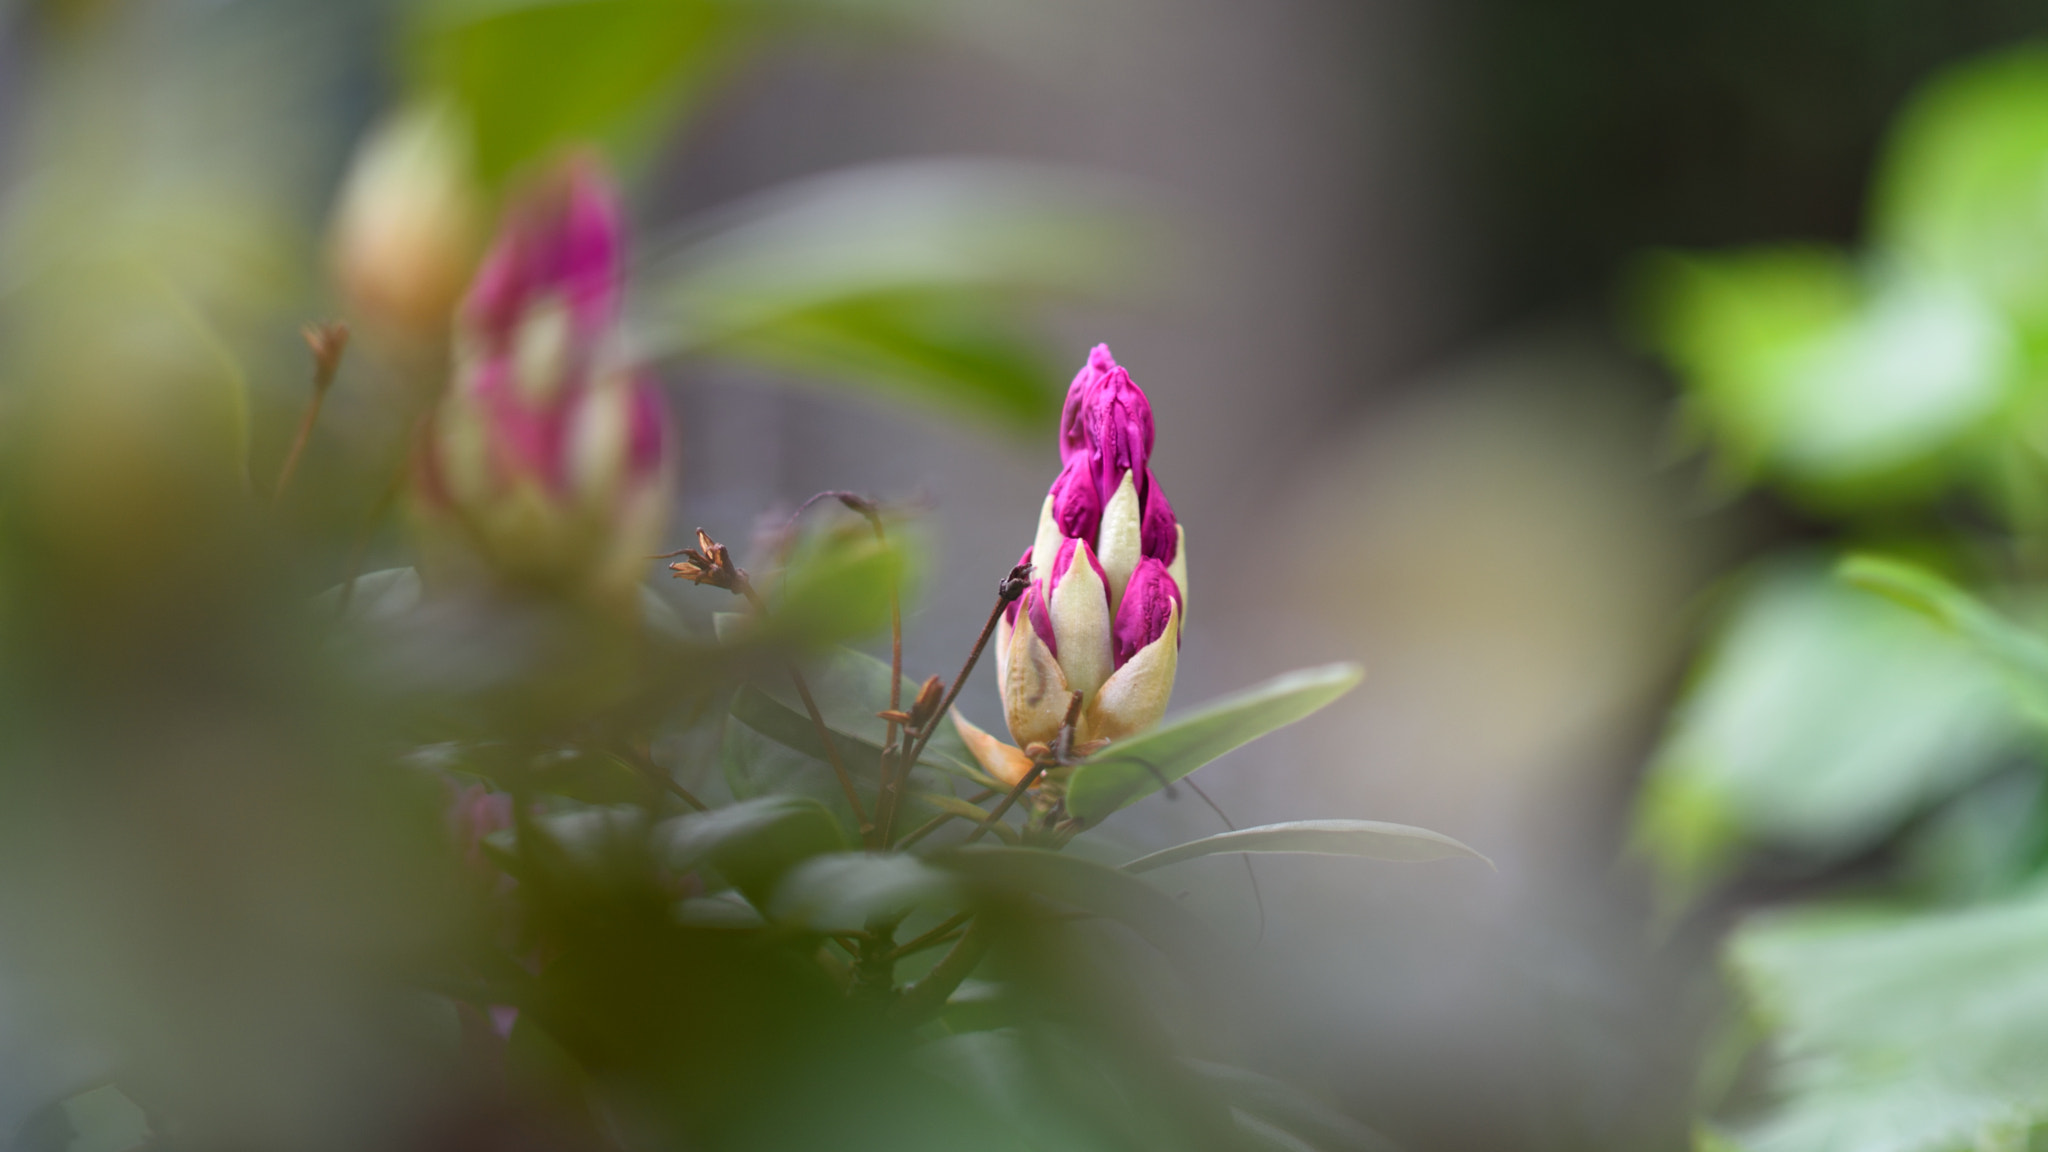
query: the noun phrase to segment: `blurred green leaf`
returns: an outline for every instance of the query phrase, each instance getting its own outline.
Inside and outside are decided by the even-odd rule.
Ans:
[[[1845,908],[1822,908],[1756,919],[1740,931],[1729,950],[1734,975],[1775,1038],[1772,1085],[1783,1102],[1767,1119],[1722,1133],[1732,1146],[1759,1152],[1947,1152],[2024,1147],[2028,1128],[2048,1120],[2048,965],[2048,897],[2039,891],[2008,903],[1949,913],[1918,915]]]
[[[1946,456],[1986,427],[2001,410],[2016,379],[2014,346],[2001,321],[1978,296],[1961,285],[1895,274],[1865,277],[1841,254],[1815,248],[1781,248],[1716,255],[1664,255],[1649,264],[1645,281],[1655,343],[1685,378],[1689,414],[1713,440],[1720,464],[1736,482],[1765,475],[1828,507],[1882,504],[1919,495],[1944,480],[1955,462]]]
[[[1113,206],[1098,183],[1042,165],[984,161],[918,161],[868,166],[819,177],[762,195],[668,242],[644,268],[645,344],[659,351],[737,357],[824,379],[851,380],[901,398],[1016,427],[1041,426],[1057,412],[1062,374],[1043,360],[1014,317],[1029,298],[1105,294],[1132,284],[1143,259],[1134,241],[1136,217]]]
[[[1363,668],[1347,663],[1295,671],[1212,703],[1139,736],[1114,744],[1076,767],[1068,785],[1067,808],[1078,819],[1089,825],[1189,774],[1230,751],[1311,714],[1343,695],[1363,679]]]
[[[417,86],[454,97],[472,121],[480,176],[498,183],[520,166],[562,145],[595,140],[619,145],[651,138],[681,106],[682,98],[727,64],[741,28],[731,5],[713,0],[438,0],[424,5],[411,33],[410,62]]]
[[[771,919],[821,932],[854,931],[864,927],[872,916],[901,917],[921,905],[958,898],[956,878],[913,857],[898,854],[842,853],[811,858],[792,870],[780,883],[768,908]]]
[[[800,796],[771,796],[679,817],[663,824],[659,831],[671,867],[682,872],[706,863],[730,880],[758,908],[767,907],[777,882],[801,862],[812,857],[846,850],[849,846],[837,818],[823,804]]]
[[[1635,843],[1659,865],[1671,897],[1683,900],[1729,866],[1748,843],[1771,844],[1821,863],[1861,849],[1895,829],[1902,820],[1982,774],[2015,745],[2019,726],[1995,670],[1965,643],[1866,592],[1843,585],[1820,563],[1785,562],[1751,573],[1740,585],[1662,743],[1639,801]]]
[[[1043,898],[1106,917],[1127,925],[1176,963],[1191,964],[1204,960],[1208,935],[1200,922],[1163,893],[1123,871],[1072,856],[1030,848],[986,847],[977,845],[950,849],[930,856],[931,864],[961,876],[984,897],[1002,899]]]
[[[1872,212],[1874,240],[1881,250],[1905,259],[1914,271],[1972,285],[2038,333],[2048,322],[2048,216],[2040,207],[2048,197],[2048,49],[2032,44],[1971,62],[1937,77],[1916,94],[1895,123],[1876,181]]]
[[[720,640],[809,652],[820,651],[849,640],[871,636],[889,626],[892,588],[902,587],[902,597],[910,599],[909,574],[914,570],[906,554],[907,542],[898,538],[883,543],[862,530],[817,532],[805,536],[791,552],[783,569],[758,583],[768,605],[764,614],[733,617],[721,624]]]
[[[1239,829],[1198,839],[1143,856],[1122,866],[1126,872],[1138,873],[1205,856],[1234,853],[1286,853],[1352,856],[1394,861],[1426,861],[1465,855],[1492,864],[1490,859],[1454,838],[1419,827],[1365,820],[1311,820]]]
[[[1395,1152],[1393,1143],[1331,1107],[1314,1100],[1290,1085],[1241,1067],[1191,1059],[1183,1062],[1209,1087],[1226,1099],[1239,1120],[1250,1118],[1264,1129],[1282,1133],[1298,1145],[1328,1152]]]
[[[2036,722],[2048,723],[2048,640],[1995,612],[1974,597],[1935,574],[1917,566],[1880,557],[1859,555],[1845,558],[1838,571],[1844,581],[1886,597],[1922,615],[1963,638],[2003,670],[2023,711]]]
[[[732,715],[751,729],[822,764],[830,765],[831,759],[814,724],[805,712],[751,685],[742,689],[735,699]],[[879,778],[881,747],[874,743],[833,728],[834,746],[842,763],[858,782],[872,782]],[[919,765],[979,783],[983,782],[979,773],[958,761],[928,749]]]

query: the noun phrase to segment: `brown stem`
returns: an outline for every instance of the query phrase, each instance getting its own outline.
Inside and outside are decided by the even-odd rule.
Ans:
[[[972,844],[991,829],[1038,779],[1045,771],[1046,765],[1043,761],[1035,763],[1010,791],[996,808],[964,839],[963,844]]]
[[[895,846],[899,850],[906,850],[951,820],[966,818],[959,814],[951,812],[942,812],[907,835]],[[976,804],[981,803],[997,795],[994,790],[985,790],[978,795],[968,798],[968,802]]]
[[[328,392],[334,381],[349,338],[349,328],[339,323],[306,326],[302,333],[314,358],[315,368],[312,393],[277,479],[272,498],[273,507],[279,506],[306,450]]]
[[[832,735],[811,693],[806,680],[793,664],[787,669],[822,743],[847,799],[861,826],[864,841],[873,841],[875,828],[858,796],[852,777],[844,764]]]
[[[963,665],[934,714],[934,720],[922,731],[904,759],[906,766],[918,763],[938,726],[938,718],[947,716],[982,654],[1006,608],[1022,594],[1030,578],[1031,566],[1027,564],[1016,565],[999,586],[998,599]]]

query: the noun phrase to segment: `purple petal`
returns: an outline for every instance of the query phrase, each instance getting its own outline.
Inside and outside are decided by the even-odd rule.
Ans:
[[[618,319],[623,277],[623,224],[615,193],[594,160],[575,156],[514,202],[507,210],[497,238],[472,285],[462,313],[462,321],[487,351],[507,347],[529,310],[542,300],[554,298],[568,303],[574,336],[586,344],[605,334]]]
[[[1095,385],[1083,407],[1083,420],[1090,443],[1090,458],[1100,492],[1113,494],[1127,472],[1145,478],[1154,441],[1154,420],[1149,400],[1124,369],[1116,366]]]
[[[1084,412],[1087,400],[1095,385],[1117,365],[1107,344],[1098,344],[1091,350],[1088,361],[1072,381],[1065,402],[1061,424],[1061,452],[1063,465],[1087,453],[1089,444],[1084,418]]]
[[[1067,464],[1051,488],[1054,519],[1063,537],[1095,540],[1100,527],[1103,500],[1085,456],[1077,456]]]
[[[1178,521],[1170,503],[1158,482],[1147,469],[1143,513],[1141,521],[1141,555],[1171,565],[1176,557],[1178,548]]]
[[[1125,589],[1124,598],[1112,624],[1112,647],[1115,667],[1120,668],[1140,651],[1164,634],[1176,605],[1180,602],[1180,593],[1165,564],[1154,558],[1147,558],[1140,561]]]
[[[1024,593],[1022,610],[1036,632],[1057,659],[1057,643],[1049,611],[1048,599],[1043,581],[1035,581]]]

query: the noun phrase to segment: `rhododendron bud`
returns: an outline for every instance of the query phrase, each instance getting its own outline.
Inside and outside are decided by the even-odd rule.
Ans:
[[[663,530],[674,455],[660,393],[622,348],[623,231],[613,191],[591,161],[569,161],[509,209],[503,229],[474,282],[456,322],[455,378],[422,441],[416,486],[429,567],[481,566],[503,581],[560,593],[614,596],[632,589]]]
[[[368,135],[354,158],[336,206],[330,243],[336,277],[354,316],[374,329],[421,341],[445,339],[452,314],[473,269],[482,230],[482,197],[471,182],[469,144],[455,111],[444,105],[422,105],[404,111]]]
[[[1120,739],[1154,726],[1162,716],[1171,692],[1185,607],[1185,534],[1149,467],[1155,428],[1148,399],[1104,346],[1098,346],[1071,388],[1061,427],[1062,471],[1044,503],[1036,539],[1021,562],[1032,565],[1034,580],[997,626],[999,685],[1011,734],[1020,745],[1055,743],[1075,692],[1082,695],[1077,740]]]

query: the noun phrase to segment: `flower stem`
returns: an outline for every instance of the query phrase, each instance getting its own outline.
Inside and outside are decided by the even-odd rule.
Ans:
[[[307,448],[326,396],[334,381],[349,339],[349,329],[339,322],[305,326],[302,334],[314,358],[315,369],[312,393],[277,479],[272,498],[273,507],[279,506]]]

